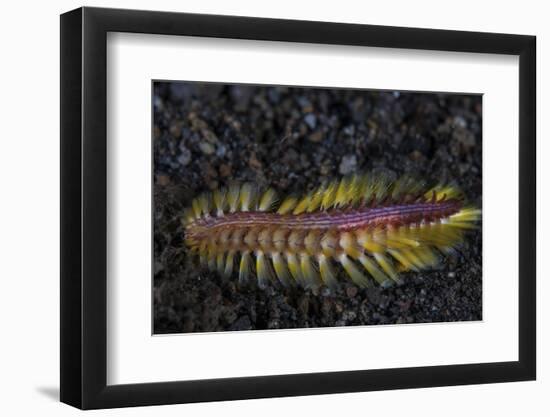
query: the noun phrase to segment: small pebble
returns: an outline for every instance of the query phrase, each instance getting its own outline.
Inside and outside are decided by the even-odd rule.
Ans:
[[[319,130],[314,132],[308,136],[308,140],[315,143],[321,142],[323,139],[323,132]]]
[[[169,129],[169,131],[172,137],[176,139],[178,139],[181,137],[182,133],[182,127],[183,125],[181,121],[176,121],[172,123]]]
[[[351,173],[355,171],[357,167],[357,159],[355,155],[347,155],[343,157],[339,166],[339,173],[342,175],[346,175]]]
[[[313,113],[310,113],[306,115],[304,119],[305,123],[309,126],[310,129],[314,130],[316,126],[317,122],[316,117]]]
[[[223,158],[225,156],[227,149],[225,145],[220,145],[219,147],[218,145],[216,152],[216,156]]]
[[[178,163],[182,166],[184,166],[188,165],[191,159],[191,153],[188,149],[184,148],[178,157],[177,159]]]
[[[249,160],[249,166],[253,169],[257,170],[261,170],[263,166],[263,165],[260,160],[258,160],[255,153],[253,152],[250,157]]]
[[[358,290],[357,287],[353,286],[348,286],[346,289],[346,295],[350,298],[354,298],[357,294]]]
[[[227,164],[221,164],[219,168],[219,170],[220,176],[224,178],[229,177],[232,175],[232,169],[231,165]]]
[[[202,142],[199,143],[199,147],[202,152],[207,155],[210,155],[214,153],[215,152],[215,148],[211,143],[202,141],[204,142]]]

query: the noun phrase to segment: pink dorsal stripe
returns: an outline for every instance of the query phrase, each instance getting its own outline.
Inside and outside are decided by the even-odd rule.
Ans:
[[[242,212],[228,213],[220,217],[209,216],[196,220],[196,225],[210,230],[228,227],[237,228],[270,227],[268,226],[302,229],[328,229],[347,230],[387,224],[399,224],[403,225],[421,222],[423,220],[435,220],[450,216],[460,210],[462,204],[457,200],[447,200],[440,202],[425,202],[369,208],[346,209],[340,210],[334,209],[320,212],[306,213],[298,215],[287,214],[283,215],[269,212]]]

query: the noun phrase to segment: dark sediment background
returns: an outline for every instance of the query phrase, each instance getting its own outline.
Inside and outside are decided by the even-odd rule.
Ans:
[[[403,273],[404,284],[385,289],[379,287],[360,289],[344,278],[338,291],[321,288],[318,294],[299,288],[285,289],[275,283],[262,290],[254,283],[239,288],[236,278],[224,279],[217,274],[200,268],[197,259],[189,256],[185,248],[180,217],[192,198],[204,191],[227,185],[231,180],[252,181],[262,187],[271,185],[281,194],[311,190],[323,181],[356,171],[379,171],[395,176],[408,173],[431,182],[456,182],[465,193],[469,201],[481,207],[482,184],[481,95],[400,93],[381,91],[273,87],[217,84],[156,82],[154,86],[154,259],[153,308],[155,333],[203,332],[235,330],[415,323],[480,320],[482,316],[482,244],[481,227],[469,234],[458,255],[444,260],[436,270]]]

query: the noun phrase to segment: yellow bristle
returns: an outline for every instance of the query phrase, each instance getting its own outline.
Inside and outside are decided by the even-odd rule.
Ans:
[[[428,247],[421,247],[419,248],[413,249],[412,251],[421,261],[424,267],[433,266],[435,266],[438,262],[438,258],[433,251]]]
[[[395,181],[392,187],[391,195],[392,201],[397,201],[401,199],[406,194],[411,193],[413,186],[414,181],[408,176],[403,176]]]
[[[385,251],[385,246],[372,240],[366,240],[363,244],[363,248],[372,253],[383,252]]]
[[[300,265],[295,255],[291,253],[287,252],[286,255],[287,262],[289,271],[296,282],[303,284],[303,278],[301,272]]]
[[[406,249],[413,249],[420,248],[427,245],[431,245],[434,239],[438,239],[437,230],[436,231],[437,225],[435,224],[424,224],[426,225],[411,227],[410,235],[415,242],[419,242],[417,246],[408,245]],[[446,224],[444,229],[450,229]]]
[[[365,190],[367,189],[369,182],[369,177],[366,173],[361,176],[360,187],[358,191],[358,204],[365,202]]]
[[[474,229],[478,226],[475,224],[467,222],[463,222],[451,221],[447,224],[450,226],[455,228],[464,229]]]
[[[201,216],[201,206],[200,208],[199,200],[196,198],[192,200],[192,208],[195,218],[195,219],[199,219]]]
[[[347,195],[346,196],[347,204],[353,206],[360,202],[363,199],[362,190],[366,181],[364,176],[358,174],[354,174],[352,178],[348,187]]]
[[[308,212],[312,212],[318,209],[321,205],[324,195],[325,188],[322,186],[317,189],[317,190],[313,192],[309,205],[306,211]]]
[[[285,199],[282,203],[277,211],[277,213],[282,215],[290,213],[293,210],[296,205],[298,201],[296,197],[293,196],[289,196],[285,198]]]
[[[363,187],[361,191],[362,195],[362,198],[363,202],[367,204],[370,203],[374,196],[375,188],[375,182],[372,176],[368,176],[370,177],[365,177],[365,179]]]
[[[438,185],[427,191],[424,195],[426,199],[431,200],[435,196],[435,201],[440,201],[444,199],[457,199],[462,197],[462,192],[457,188],[453,186],[447,185]]]
[[[397,272],[394,267],[390,260],[384,255],[380,253],[374,253],[374,257],[383,270],[392,280],[397,282],[399,281]]]
[[[270,211],[276,203],[277,199],[277,195],[274,189],[272,188],[268,188],[263,194],[260,199],[259,205],[258,206],[258,210],[261,211]]]
[[[404,257],[418,269],[422,269],[426,266],[413,250],[409,249],[403,249],[399,251]]]
[[[322,254],[317,257],[319,266],[319,270],[321,279],[325,285],[331,288],[336,288],[337,284],[336,274],[328,257]]]
[[[308,288],[315,288],[319,283],[319,276],[316,270],[313,265],[312,261],[309,255],[303,253],[300,257],[300,266],[302,273],[303,278]]]
[[[195,218],[195,216],[192,209],[190,208],[188,208],[184,210],[183,220],[183,224],[186,225],[191,223],[194,222]]]
[[[229,189],[227,193],[227,199],[229,207],[230,212],[233,213],[237,210],[239,201],[240,189],[240,188],[238,184],[232,184],[229,188]]]
[[[338,183],[334,181],[330,183],[329,183],[325,190],[324,189],[323,194],[321,202],[321,210],[325,210],[333,206],[336,195],[338,184]]]
[[[312,199],[312,194],[308,194],[302,198],[298,203],[292,212],[293,215],[298,215],[304,213],[307,209]]]
[[[270,266],[263,251],[256,251],[255,256],[256,254],[256,272],[260,288],[265,288],[268,284],[268,283],[272,278],[272,274]]]
[[[227,256],[224,270],[223,275],[226,277],[228,277],[232,275],[234,264],[234,254],[233,252],[229,252],[228,256]]]
[[[353,258],[357,259],[363,253],[361,249],[357,244],[355,239],[350,232],[346,232],[341,234],[339,244],[345,252],[345,253]]]
[[[213,200],[217,215],[219,216],[223,215],[225,210],[226,210],[226,202],[227,204],[226,195],[226,190],[224,189],[218,189],[213,192]]]
[[[439,185],[432,188],[425,192],[424,196],[426,200],[430,200],[435,199],[436,201],[439,200],[438,196],[438,192],[441,188],[441,186]]]
[[[418,269],[415,264],[402,254],[400,250],[390,249],[389,248],[388,253],[392,256],[402,265],[404,271],[405,270],[413,270],[417,271]]]
[[[357,240],[358,244],[368,251],[372,253],[377,252],[383,252],[387,249],[384,246],[373,240],[372,236],[369,236],[369,233],[365,231],[358,231],[357,234]]]
[[[390,248],[398,249],[403,248],[412,248],[417,247],[421,244],[418,241],[412,238],[413,234],[409,232],[408,228],[404,227],[401,227],[397,229],[388,229],[386,233],[386,246]]]
[[[440,195],[441,193],[441,198],[445,197],[447,199],[453,199],[462,198],[462,192],[457,188],[453,186],[446,186],[441,190]],[[438,195],[438,199],[440,199],[439,197]]]
[[[210,204],[211,196],[209,193],[203,193],[199,198],[199,204],[202,215],[207,216],[209,215],[211,208]]]
[[[279,253],[275,253],[271,255],[272,259],[272,263],[277,277],[283,286],[288,286],[291,282],[290,273],[287,266],[285,261]]]
[[[445,246],[451,246],[462,240],[462,233],[461,229],[452,227],[448,224],[438,223],[427,227],[417,228],[415,233],[419,241],[426,245]]]
[[[363,254],[357,258],[358,260],[374,279],[382,286],[387,287],[390,283],[389,279],[376,265],[370,258]]]
[[[404,191],[404,194],[418,198],[423,190],[427,187],[425,181],[421,180],[416,180],[411,178],[409,184],[406,186],[408,187],[406,191]]]
[[[239,197],[239,204],[241,211],[249,211],[253,205],[255,197],[255,191],[253,185],[250,183],[246,183],[241,186]]]
[[[251,262],[252,262],[250,253],[247,251],[242,253],[239,268],[239,281],[241,284],[246,282],[248,279],[250,274]]]
[[[450,216],[450,221],[459,223],[466,222],[474,222],[478,221],[481,216],[481,210],[475,208],[469,207],[465,207],[467,208],[463,208],[458,212]]]
[[[350,277],[355,284],[361,287],[370,287],[371,285],[368,279],[357,267],[347,255],[343,254],[339,256],[338,260],[346,272]]]
[[[189,248],[190,246],[191,251],[194,252],[196,248],[196,243],[195,239],[189,238],[191,237],[186,236],[185,239],[185,243]]]
[[[336,193],[333,205],[337,208],[341,207],[345,205],[347,201],[347,197],[349,189],[350,182],[350,178],[348,177],[344,177],[340,182],[336,191]]]
[[[373,196],[376,202],[380,203],[387,197],[389,189],[391,184],[388,178],[384,176],[379,176],[374,183],[374,189]]]
[[[222,274],[224,270],[225,264],[225,256],[223,252],[221,252],[217,254],[216,261],[216,268],[218,272],[218,273]]]

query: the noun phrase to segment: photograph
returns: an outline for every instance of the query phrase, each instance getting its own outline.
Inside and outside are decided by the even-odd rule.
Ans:
[[[542,402],[536,341],[546,336],[537,331],[537,282],[538,201],[537,150],[540,42],[544,19],[520,7],[500,13],[501,20],[490,19],[495,10],[458,8],[447,22],[400,6],[384,12],[382,2],[367,9],[338,7],[332,13],[298,5],[294,15],[249,9],[161,10],[80,6],[62,11],[55,41],[57,64],[48,66],[57,83],[32,83],[33,88],[59,87],[59,94],[46,91],[40,97],[60,99],[59,106],[42,106],[59,135],[59,146],[51,146],[38,134],[44,152],[12,152],[11,181],[27,203],[20,205],[34,213],[46,187],[27,188],[19,181],[21,154],[58,167],[51,206],[60,230],[47,233],[21,233],[21,225],[34,224],[32,213],[22,222],[11,222],[21,239],[13,241],[14,254],[28,256],[24,243],[31,237],[59,238],[59,254],[50,260],[58,270],[58,285],[50,285],[39,270],[42,291],[9,291],[57,302],[41,329],[55,341],[30,370],[13,368],[14,379],[41,383],[34,395],[46,399],[57,385],[59,401],[80,410],[159,406],[173,414],[209,401],[262,413],[266,403],[304,402],[303,411],[368,409],[378,413],[387,411],[389,401],[371,399],[385,396],[401,415],[417,409],[424,415],[439,415],[451,402],[456,416],[526,407],[535,414]],[[22,104],[7,102],[28,120],[28,94],[19,94]],[[452,402],[459,389],[472,398]],[[21,397],[12,401],[14,409],[30,402]],[[319,406],[320,399],[330,396],[331,407]],[[21,311],[21,296],[16,301],[9,311]],[[30,123],[13,122],[16,131]],[[522,396],[529,401],[501,401]],[[44,39],[31,34],[32,45]],[[36,370],[47,379],[36,380]]]
[[[184,333],[476,321],[482,320],[482,95],[450,92],[421,92],[297,86],[256,85],[156,79],[152,82],[153,216],[153,263],[152,294],[153,334]]]

